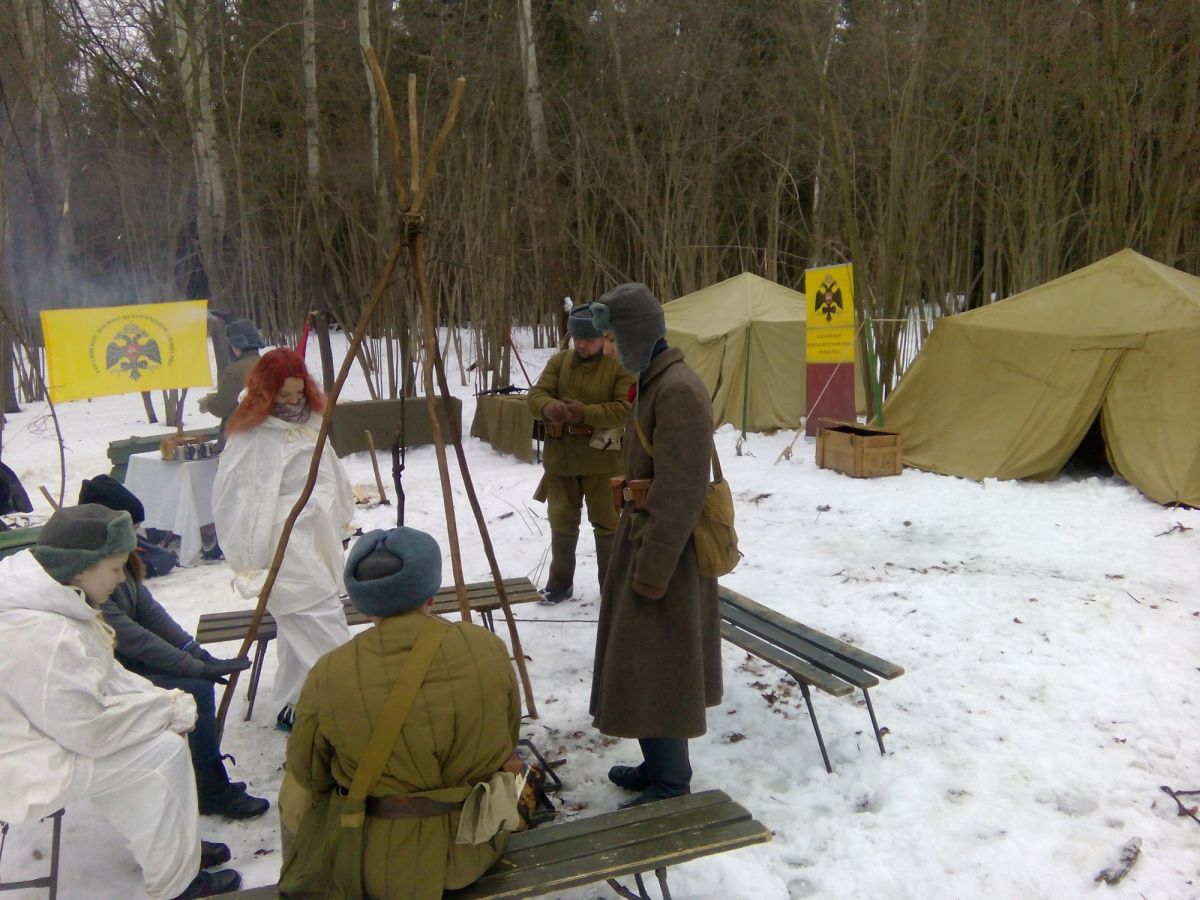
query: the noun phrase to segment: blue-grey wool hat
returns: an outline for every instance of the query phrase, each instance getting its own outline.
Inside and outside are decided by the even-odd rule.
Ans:
[[[665,318],[661,304],[643,283],[628,283],[616,286],[589,306],[595,325],[601,332],[612,331],[615,339],[620,362],[623,368],[632,373],[641,373],[648,367],[657,341],[666,336]]]
[[[382,617],[395,616],[419,607],[435,595],[441,585],[442,556],[438,542],[430,535],[414,528],[398,527],[388,530],[374,530],[363,535],[351,549],[345,566],[344,581],[353,607],[364,615]]]
[[[262,349],[265,345],[262,337],[253,322],[245,318],[232,320],[226,327],[226,336],[231,347],[237,350],[242,351],[253,349]]]
[[[584,340],[595,340],[601,338],[602,334],[595,326],[590,304],[583,304],[573,308],[568,317],[567,325],[569,334],[573,338]]]
[[[36,545],[31,548],[31,553],[47,573],[63,585],[69,585],[74,577],[102,560],[115,556],[126,556],[136,548],[136,535],[129,512],[113,510],[96,502],[58,509],[41,529]]]

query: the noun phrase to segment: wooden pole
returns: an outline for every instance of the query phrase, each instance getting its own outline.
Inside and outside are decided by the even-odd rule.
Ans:
[[[521,643],[482,511],[475,492],[462,446],[460,430],[450,403],[450,394],[436,333],[436,317],[425,264],[423,222],[420,210],[434,175],[436,163],[457,117],[465,87],[465,78],[456,81],[448,112],[431,149],[422,174],[418,177],[417,153],[416,86],[414,75],[408,82],[410,138],[413,157],[411,171],[413,200],[404,216],[405,232],[414,281],[423,316],[426,351],[423,367],[423,383],[438,463],[451,547],[451,557],[460,609],[464,621],[470,621],[470,610],[461,569],[460,551],[443,434],[434,395],[433,376],[435,369],[450,424],[452,442],[461,474],[483,542],[500,603],[506,617],[516,668],[522,684],[527,713],[537,718],[536,705]],[[386,84],[373,49],[368,47],[366,53],[394,142],[400,140]],[[403,182],[398,178],[398,191]]]
[[[380,498],[380,505],[390,505],[382,480],[377,458],[375,447],[370,429],[365,429],[364,431],[370,454],[375,478]]]

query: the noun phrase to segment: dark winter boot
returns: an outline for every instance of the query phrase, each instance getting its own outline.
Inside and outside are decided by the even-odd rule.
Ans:
[[[623,789],[631,791],[643,791],[651,785],[651,779],[646,772],[644,763],[637,766],[613,766],[608,773],[608,779],[614,784]]]
[[[236,870],[226,869],[215,872],[200,871],[184,892],[177,896],[174,900],[190,900],[234,892],[241,887],[241,876]]]
[[[205,841],[201,840],[201,869],[208,869],[216,867],[230,861],[231,857],[231,852],[228,846],[222,843]]]
[[[645,760],[644,766],[651,782],[636,798],[620,806],[626,808],[673,797],[689,794],[692,775],[686,739],[666,738],[639,738]]]
[[[246,793],[244,788],[239,789],[230,784],[222,759],[198,767],[196,771],[199,813],[203,815],[219,815],[234,819],[248,819],[262,815],[270,808],[269,800],[252,796]]]
[[[598,580],[600,590],[602,595],[607,571],[612,552],[614,537],[613,533],[594,530],[594,537],[597,560]]]
[[[546,587],[541,591],[543,603],[556,604],[571,597],[573,590],[573,580],[576,562],[575,556],[578,539],[578,532],[566,533],[551,531],[551,562]]]

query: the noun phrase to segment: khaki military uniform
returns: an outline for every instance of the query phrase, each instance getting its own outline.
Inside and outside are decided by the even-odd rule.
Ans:
[[[225,431],[228,420],[239,406],[239,398],[250,372],[260,360],[260,355],[257,349],[245,351],[220,373],[216,391],[208,393],[204,398],[207,413],[221,418],[219,442],[222,449],[225,441]]]
[[[451,622],[405,721],[385,769],[371,790],[371,797],[438,796],[438,791],[485,782],[500,768],[516,746],[521,718],[517,683],[505,644],[479,625]],[[286,838],[294,833],[313,795],[349,787],[379,715],[415,643],[425,617],[420,610],[386,619],[320,659],[310,672],[297,708],[294,728],[287,745],[287,773],[279,804]],[[366,896],[388,900],[434,900],[445,890],[467,886],[489,868],[504,850],[504,836],[479,846],[454,842],[460,815],[458,810],[426,818],[366,818],[363,868]],[[283,868],[305,864],[288,849],[284,853]]]
[[[576,547],[584,503],[595,536],[600,579],[602,585],[617,519],[609,487],[610,478],[622,472],[622,433],[630,406],[628,395],[636,377],[600,352],[588,359],[581,358],[574,349],[566,349],[553,356],[527,397],[533,417],[544,420],[544,407],[553,400],[577,400],[584,404],[584,422],[555,426],[548,422],[543,457],[545,473],[542,486],[548,505],[552,556],[547,591],[559,591],[573,584]]]

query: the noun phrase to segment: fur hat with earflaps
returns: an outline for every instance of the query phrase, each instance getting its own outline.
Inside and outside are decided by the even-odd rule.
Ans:
[[[104,559],[115,556],[126,556],[136,548],[136,536],[130,514],[95,503],[61,508],[53,514],[40,531],[36,545],[30,551],[47,573],[63,585],[69,585],[74,577]]]
[[[240,351],[263,348],[265,344],[261,335],[252,321],[243,318],[234,320],[226,326],[226,336],[231,347]]]
[[[601,338],[602,334],[595,326],[591,310],[590,304],[582,304],[572,309],[568,317],[567,325],[569,334],[573,338],[583,340],[595,340]]]
[[[595,327],[601,332],[612,331],[615,339],[620,362],[623,368],[632,373],[641,373],[648,367],[657,341],[666,336],[665,318],[661,304],[643,283],[627,283],[615,287],[589,306]]]
[[[418,608],[435,595],[441,585],[442,558],[439,545],[431,535],[413,528],[399,527],[388,530],[375,530],[363,535],[355,544],[349,553],[344,572],[345,585],[354,608],[364,615],[382,617],[394,616]]]

